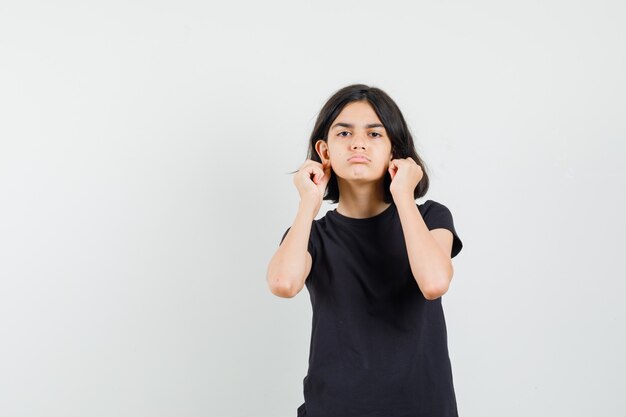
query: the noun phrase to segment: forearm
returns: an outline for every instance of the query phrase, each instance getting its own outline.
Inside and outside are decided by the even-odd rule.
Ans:
[[[268,265],[267,278],[268,283],[273,293],[283,296],[288,296],[294,293],[294,289],[301,288],[304,282],[306,267],[306,259],[311,226],[315,216],[313,207],[309,204],[300,202],[297,214],[293,223],[290,229]]]
[[[449,286],[453,272],[451,262],[436,241],[425,223],[414,200],[412,195],[394,199],[397,207],[406,245],[408,257],[412,273],[421,291],[428,300],[437,298],[446,292]]]

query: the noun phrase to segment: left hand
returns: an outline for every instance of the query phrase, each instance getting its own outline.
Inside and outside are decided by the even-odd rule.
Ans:
[[[390,191],[393,197],[402,196],[408,196],[413,199],[415,189],[423,176],[423,169],[410,157],[406,158],[390,159],[388,170],[391,177]]]

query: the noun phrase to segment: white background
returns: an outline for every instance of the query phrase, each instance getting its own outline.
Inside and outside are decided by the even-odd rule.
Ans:
[[[271,295],[265,280],[267,264],[296,213],[299,197],[289,174],[304,162],[309,134],[321,105],[340,87],[358,82],[383,88],[400,106],[431,175],[431,189],[422,201],[433,198],[449,207],[465,248],[454,260],[455,278],[443,299],[459,413],[462,417],[541,416],[623,416],[626,337],[624,246],[626,103],[626,7],[622,1],[253,1],[216,4],[206,1],[0,2],[0,417],[99,416],[296,416],[308,360],[311,308],[306,289],[290,300]],[[317,218],[335,207],[325,203]]]

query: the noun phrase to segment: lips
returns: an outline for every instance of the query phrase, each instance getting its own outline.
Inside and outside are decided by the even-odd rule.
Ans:
[[[350,162],[367,162],[371,161],[364,155],[353,155],[347,159]]]

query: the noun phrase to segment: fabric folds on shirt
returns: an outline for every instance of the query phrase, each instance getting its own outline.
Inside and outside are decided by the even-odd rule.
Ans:
[[[321,218],[312,222],[308,250],[313,260],[311,271],[305,282],[312,304],[312,324],[308,371],[303,380],[304,402],[298,412],[310,417],[458,417],[447,340],[447,331],[440,297],[433,300],[425,299],[411,271],[403,232],[395,202],[389,207],[376,216],[361,219],[344,216],[335,210],[329,211]],[[444,228],[453,233],[452,259],[460,252],[463,245],[455,229],[451,212],[445,205],[432,200],[416,205],[429,230]],[[290,227],[281,238],[282,243]]]

